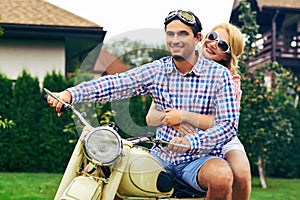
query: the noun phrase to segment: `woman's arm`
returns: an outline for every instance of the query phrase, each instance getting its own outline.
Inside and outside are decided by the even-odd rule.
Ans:
[[[195,127],[197,127],[203,130],[205,130],[213,126],[214,120],[214,115],[204,115],[182,110],[178,110],[169,108],[164,111],[159,111],[155,109],[155,104],[152,102],[151,106],[146,117],[146,123],[150,126],[157,126],[163,124],[165,125],[180,128],[177,126],[183,123],[188,123]]]
[[[158,126],[162,124],[161,120],[162,120],[165,114],[163,111],[160,111],[156,110],[154,102],[152,101],[151,105],[148,112],[146,116],[146,121],[147,125],[152,126]]]
[[[215,115],[209,115],[199,114],[191,112],[184,110],[178,110],[170,108],[169,108],[165,110],[165,116],[162,120],[163,124],[169,126],[180,124],[185,122],[186,123],[190,124],[195,127],[199,128],[203,130],[207,130],[209,128],[213,126],[215,117],[213,116]]]

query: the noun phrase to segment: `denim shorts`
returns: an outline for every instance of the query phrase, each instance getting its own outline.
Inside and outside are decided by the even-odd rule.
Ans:
[[[165,169],[169,171],[175,176],[181,179],[195,189],[201,192],[207,192],[205,188],[200,187],[199,183],[198,182],[198,173],[203,164],[209,160],[215,158],[220,158],[212,155],[208,155],[204,157],[202,157],[192,161],[186,162],[176,165],[166,162],[157,155],[156,154],[151,152],[151,156],[152,155],[162,164]]]

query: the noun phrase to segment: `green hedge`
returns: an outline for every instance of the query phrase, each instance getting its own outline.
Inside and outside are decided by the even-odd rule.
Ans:
[[[0,95],[1,101],[0,103],[1,115],[9,119],[13,120],[16,125],[11,129],[1,129],[0,138],[0,151],[2,152],[0,156],[0,170],[8,172],[51,172],[60,173],[64,171],[72,152],[78,137],[73,117],[71,112],[64,113],[61,117],[57,117],[56,112],[51,108],[43,100],[44,93],[40,87],[38,79],[33,77],[28,72],[24,71],[14,83],[4,75],[0,74],[0,84],[1,90]],[[145,101],[141,101],[141,96],[130,99],[126,104],[130,102],[129,112],[136,114],[130,116],[138,126],[143,127],[141,132],[133,126],[132,121],[125,121],[125,125],[120,122],[121,126],[119,127],[113,118],[111,112],[111,103],[84,104],[80,104],[78,110],[86,112],[93,126],[108,123],[115,123],[122,137],[128,137],[131,135],[137,135],[145,134],[149,131],[154,131],[153,128],[146,127],[145,117],[151,102],[149,96]],[[43,81],[42,87],[47,88],[52,91],[61,91],[73,85],[73,79],[66,81],[62,75],[52,72],[51,74],[47,74]],[[124,102],[120,101],[113,106],[119,105],[124,108]]]
[[[44,94],[41,90],[38,79],[23,71],[14,84],[2,74],[0,77],[1,90],[0,95],[1,101],[0,106],[2,115],[14,121],[16,125],[11,129],[1,130],[0,139],[0,151],[2,152],[0,156],[0,171],[17,172],[63,172],[70,156],[74,145],[68,141],[75,136],[63,132],[64,125],[71,122],[70,114],[66,114],[59,119],[53,109],[51,110],[47,104],[42,99]],[[45,86],[55,91],[65,89],[67,84],[62,75],[58,75],[54,74],[45,76]]]

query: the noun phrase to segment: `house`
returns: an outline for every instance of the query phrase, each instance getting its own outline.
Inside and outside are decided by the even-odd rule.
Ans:
[[[104,75],[108,74],[112,74],[121,73],[131,69],[126,65],[118,58],[109,52],[105,49],[102,49],[100,52],[98,57],[93,68],[94,75],[95,74]]]
[[[102,43],[106,33],[101,26],[87,20],[42,0],[1,0],[0,7],[0,26],[3,30],[4,34],[0,39],[0,72],[15,80],[22,71],[24,69],[28,70],[32,75],[38,77],[41,82],[46,73],[55,70],[60,72],[68,77],[68,74],[74,72],[83,61],[90,51],[94,49]]]
[[[276,61],[285,67],[290,69],[300,78],[300,1],[298,0],[248,0],[251,4],[251,9],[257,12],[257,23],[259,26],[259,32],[261,35],[261,40],[262,42],[257,57],[250,58],[250,67],[254,68],[264,66],[264,63]],[[237,0],[235,0],[230,20],[233,24],[241,25],[238,21],[239,12],[238,9],[239,4]]]

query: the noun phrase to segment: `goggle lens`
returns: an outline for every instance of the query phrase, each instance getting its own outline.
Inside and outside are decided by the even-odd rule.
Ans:
[[[172,13],[171,11],[165,19],[165,23],[177,15],[177,11],[172,11]]]
[[[218,39],[218,36],[216,32],[210,32],[207,37],[210,40],[215,40],[219,43],[217,44],[220,49],[224,52],[229,53],[230,51],[230,47],[228,43],[226,41]]]
[[[195,23],[195,19],[193,15],[185,11],[180,11],[182,12],[179,12],[181,17],[186,21],[191,23]]]
[[[177,11],[173,11],[169,13],[167,17],[166,16],[165,21],[164,23],[166,24],[170,21],[176,17],[177,17],[181,20],[191,25],[195,25],[196,23],[196,22],[195,18],[193,14],[186,11],[178,10]]]

